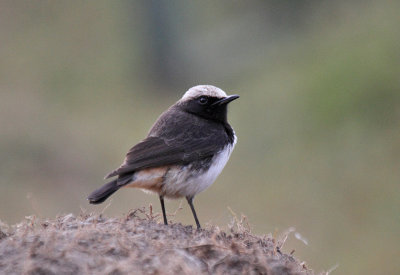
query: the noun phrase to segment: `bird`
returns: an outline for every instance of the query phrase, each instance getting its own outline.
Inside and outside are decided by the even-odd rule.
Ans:
[[[164,224],[168,225],[165,207],[164,198],[173,199],[185,197],[191,209],[197,228],[201,228],[193,203],[194,196],[208,188],[214,182],[225,166],[235,146],[237,138],[233,129],[227,121],[227,104],[240,97],[236,95],[228,95],[221,89],[211,85],[198,85],[187,90],[181,98],[164,112],[159,117],[151,128],[146,138],[138,143],[129,150],[121,166],[106,175],[104,179],[114,178],[113,180],[105,184],[91,193],[88,198],[90,204],[98,204],[103,202],[120,188],[127,187],[132,187],[158,194],[161,205]]]

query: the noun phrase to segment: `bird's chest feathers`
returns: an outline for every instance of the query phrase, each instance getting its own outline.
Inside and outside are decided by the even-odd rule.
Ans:
[[[234,146],[234,144],[226,146],[220,153],[219,153],[215,155],[211,161],[211,164],[208,170],[203,172],[201,176],[199,175],[200,177],[204,179],[204,182],[212,182],[209,184],[212,184],[220,173],[221,173],[227,162],[230,156]]]
[[[164,183],[162,188],[163,192],[166,197],[171,197],[194,196],[207,188],[214,182],[225,166],[235,145],[236,139],[235,142],[226,146],[218,153],[213,156],[211,160],[190,164],[183,167],[176,167],[175,169],[171,169],[164,178]]]

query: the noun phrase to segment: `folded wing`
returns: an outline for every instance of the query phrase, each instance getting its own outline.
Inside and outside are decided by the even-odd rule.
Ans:
[[[121,166],[117,169],[108,174],[105,178],[117,176],[120,178],[119,183],[123,184],[127,183],[127,176],[128,176],[136,171],[148,168],[151,168],[177,164],[186,164],[194,160],[199,160],[212,157],[215,152],[222,150],[223,144],[223,140],[215,139],[215,142],[210,142],[210,139],[202,138],[190,139],[185,142],[173,142],[169,144],[161,137],[149,137],[147,138],[130,149],[126,156],[125,160]]]

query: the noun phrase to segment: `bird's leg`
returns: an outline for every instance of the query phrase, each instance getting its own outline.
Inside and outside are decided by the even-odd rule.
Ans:
[[[197,229],[201,229],[201,227],[199,221],[197,217],[196,212],[193,205],[193,197],[186,197],[187,200],[193,214],[197,227]]]
[[[168,225],[166,214],[165,210],[164,199],[162,195],[159,196],[161,204],[161,205],[163,216],[164,224],[167,225]]]

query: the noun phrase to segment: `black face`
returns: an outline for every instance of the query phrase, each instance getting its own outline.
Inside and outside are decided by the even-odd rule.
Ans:
[[[224,123],[227,122],[227,104],[234,99],[238,98],[238,96],[232,96],[224,98],[219,98],[207,96],[200,96],[189,101],[182,104],[183,109],[187,112],[200,116],[207,119],[213,120]]]

